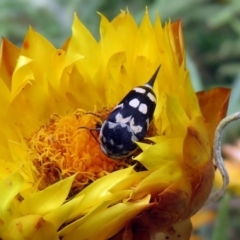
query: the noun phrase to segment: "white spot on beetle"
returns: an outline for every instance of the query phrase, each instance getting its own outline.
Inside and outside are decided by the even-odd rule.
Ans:
[[[112,110],[118,109],[116,108],[121,108],[122,110],[123,106],[124,108],[123,103],[122,103],[118,105]]]
[[[123,116],[119,113],[115,116],[116,122],[123,123],[128,123],[130,121],[131,117],[131,116],[125,118],[121,117]]]
[[[115,145],[118,147],[116,148],[123,149],[124,146],[121,144],[119,145]]]
[[[135,92],[138,92],[143,94],[147,91],[143,88],[138,87],[133,89]]]
[[[135,125],[134,119],[133,117],[130,121],[130,127],[135,134],[141,132],[142,130],[142,126],[138,125]]]
[[[146,114],[148,109],[147,105],[143,103],[141,103],[138,109],[141,113]]]
[[[115,128],[116,124],[111,122],[108,122],[108,128],[111,129]]]
[[[147,95],[152,102],[156,102],[156,99],[154,95],[153,95],[150,91]]]
[[[110,139],[110,144],[114,146],[114,142],[113,139]]]
[[[104,154],[108,155],[108,153],[102,144],[101,146],[100,144],[100,147]]]
[[[129,105],[135,108],[137,108],[139,106],[140,102],[137,98],[132,99],[129,103]]]
[[[149,123],[150,125],[149,118],[147,118],[146,120],[147,126],[147,130],[149,127]]]
[[[145,84],[145,86],[152,89],[152,86],[148,84]]]
[[[133,134],[132,133],[131,139],[133,142],[136,141],[140,140]]]

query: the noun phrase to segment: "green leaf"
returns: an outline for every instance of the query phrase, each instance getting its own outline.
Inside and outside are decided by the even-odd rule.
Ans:
[[[229,103],[227,115],[229,115],[239,111],[240,107],[240,96],[239,92],[240,86],[240,74],[238,74],[238,75],[235,79],[233,84],[231,88],[232,89],[231,94],[229,101]],[[231,141],[234,139],[239,138],[240,129],[240,125],[239,121],[235,121],[230,124],[225,128],[223,138],[223,142]]]
[[[186,56],[186,60],[187,68],[189,71],[191,80],[193,87],[196,92],[199,91],[203,90],[203,85],[201,81],[201,79],[196,66],[193,60],[187,52]]]
[[[214,240],[224,240],[228,239],[227,233],[228,231],[229,213],[229,205],[230,197],[227,193],[222,199],[220,204],[218,212],[217,217],[214,228],[213,235],[211,239]]]

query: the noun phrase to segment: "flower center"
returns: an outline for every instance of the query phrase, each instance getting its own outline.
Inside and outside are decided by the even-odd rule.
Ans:
[[[35,173],[36,182],[39,181],[39,189],[42,189],[60,180],[76,173],[78,173],[72,187],[72,194],[78,192],[93,181],[109,173],[122,168],[127,165],[125,161],[119,161],[113,160],[104,155],[101,150],[98,141],[98,137],[99,131],[94,131],[97,125],[102,122],[101,119],[105,119],[109,112],[105,109],[97,114],[89,113],[79,109],[72,115],[63,117],[53,114],[46,125],[42,126],[38,131],[34,133],[28,141],[29,147],[29,157],[36,167],[36,175]]]

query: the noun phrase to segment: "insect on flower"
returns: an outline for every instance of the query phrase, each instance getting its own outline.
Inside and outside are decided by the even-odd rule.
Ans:
[[[161,66],[159,66],[149,81],[145,85],[136,87],[131,90],[113,110],[108,117],[103,123],[100,130],[100,146],[103,153],[112,158],[117,159],[121,159],[126,157],[130,155],[137,149],[137,145],[134,141],[140,141],[144,138],[149,127],[149,125],[152,120],[156,105],[156,96],[153,90],[153,87],[155,80]]]

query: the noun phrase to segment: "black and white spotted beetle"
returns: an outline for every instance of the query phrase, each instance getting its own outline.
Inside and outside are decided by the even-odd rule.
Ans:
[[[141,141],[145,136],[148,129],[154,113],[156,105],[156,96],[153,90],[153,86],[157,75],[160,68],[160,65],[151,78],[144,86],[140,86],[136,87],[129,92],[123,99],[113,110],[108,117],[103,123],[100,130],[100,137],[99,135],[101,149],[105,155],[115,159],[121,159],[126,157],[130,155],[137,149],[137,144],[133,141]]]

